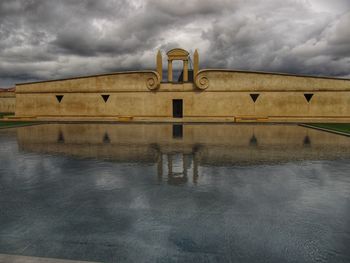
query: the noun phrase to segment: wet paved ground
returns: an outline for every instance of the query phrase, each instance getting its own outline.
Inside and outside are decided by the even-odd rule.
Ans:
[[[350,225],[350,138],[309,130],[298,126],[256,125],[186,125],[180,128],[167,125],[71,125],[44,125],[4,130],[0,130],[0,253],[27,256],[106,262],[350,262]]]

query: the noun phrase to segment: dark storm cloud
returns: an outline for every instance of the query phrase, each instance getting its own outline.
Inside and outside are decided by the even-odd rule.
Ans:
[[[258,70],[279,71],[294,73],[335,75],[340,76],[349,74],[350,52],[350,34],[348,28],[350,24],[350,12],[336,15],[323,13],[317,14],[305,4],[290,1],[290,5],[273,8],[269,6],[256,8],[248,6],[239,13],[235,13],[215,22],[209,30],[203,33],[203,38],[208,40],[213,54],[207,58],[207,64],[215,64],[219,67],[232,67],[244,69]]]
[[[345,0],[328,1],[322,0],[275,0],[263,1],[221,0],[215,1],[203,0],[181,1],[162,0],[134,1],[120,0],[106,0],[102,1],[86,0],[65,1],[61,0],[6,0],[0,2],[0,86],[12,85],[16,81],[39,80],[132,69],[154,68],[154,57],[157,49],[167,50],[177,46],[183,47],[193,52],[195,48],[199,48],[202,67],[232,68],[254,70],[261,70],[320,75],[350,76],[350,34],[348,28],[350,24],[350,3]]]

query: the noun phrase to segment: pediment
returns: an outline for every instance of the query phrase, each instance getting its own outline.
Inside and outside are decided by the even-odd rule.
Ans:
[[[180,48],[177,48],[173,49],[167,52],[167,55],[170,60],[175,59],[181,59],[179,60],[187,59],[189,55],[189,54],[190,53],[185,50]]]

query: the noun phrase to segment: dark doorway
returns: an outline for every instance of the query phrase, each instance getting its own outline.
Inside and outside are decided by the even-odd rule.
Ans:
[[[174,99],[173,102],[173,117],[176,118],[182,118],[183,116],[183,100],[181,99]]]

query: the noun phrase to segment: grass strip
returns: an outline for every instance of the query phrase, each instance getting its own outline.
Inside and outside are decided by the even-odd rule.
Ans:
[[[20,127],[32,125],[37,124],[34,122],[29,122],[15,121],[11,122],[13,121],[0,121],[0,129],[11,128],[16,127]]]
[[[5,113],[7,112],[3,113],[5,112],[0,112],[0,119],[6,116],[8,116],[15,115],[12,113]]]
[[[350,123],[314,123],[309,125],[320,128],[327,129],[332,131],[336,131],[346,133],[350,135]]]

